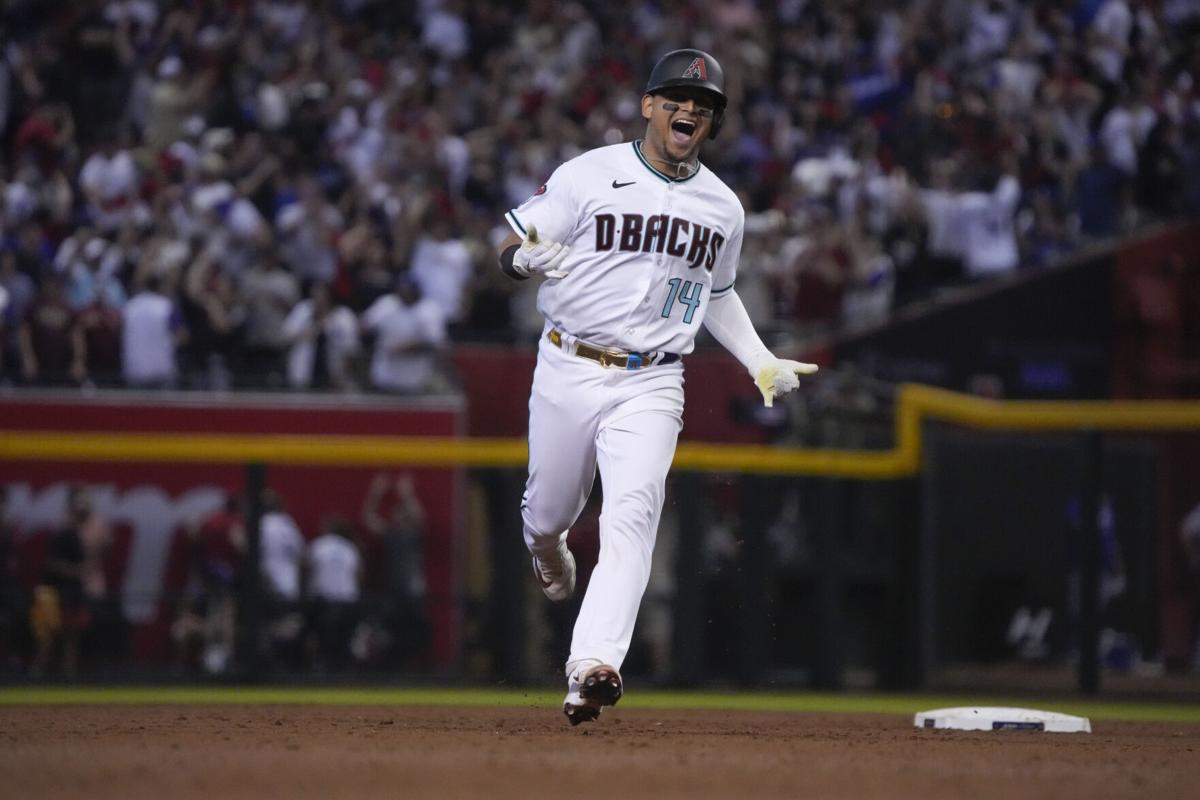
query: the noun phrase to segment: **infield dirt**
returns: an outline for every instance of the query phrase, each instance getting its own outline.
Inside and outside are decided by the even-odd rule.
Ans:
[[[909,716],[675,711],[609,708],[598,723],[572,729],[555,708],[478,708],[190,705],[186,706],[0,706],[0,796],[16,798],[292,798],[562,798],[897,798],[1195,798],[1200,764],[1200,724],[1096,721],[1093,734],[975,733],[914,730]]]

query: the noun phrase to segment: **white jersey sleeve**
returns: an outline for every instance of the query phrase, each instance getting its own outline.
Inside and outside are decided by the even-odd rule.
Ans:
[[[567,162],[557,168],[548,181],[538,188],[536,192],[519,206],[506,214],[506,219],[515,233],[524,239],[531,224],[536,226],[540,238],[561,243],[568,243],[575,237],[580,221],[580,205],[575,188],[572,172],[573,162]]]

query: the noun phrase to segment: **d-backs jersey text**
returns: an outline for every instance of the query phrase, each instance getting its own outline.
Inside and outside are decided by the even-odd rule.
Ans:
[[[596,148],[561,165],[539,191],[505,216],[513,230],[524,238],[530,225],[535,225],[540,238],[561,242],[572,248],[562,268],[568,271],[566,278],[546,280],[538,291],[538,308],[550,324],[589,343],[631,351],[691,352],[710,298],[732,290],[743,238],[744,211],[738,198],[716,175],[702,166],[690,178],[673,180],[650,166],[635,142]]]

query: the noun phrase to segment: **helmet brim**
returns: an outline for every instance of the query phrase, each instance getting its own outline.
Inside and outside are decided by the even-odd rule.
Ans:
[[[713,98],[716,108],[723,109],[727,104],[727,99],[723,92],[713,83],[706,81],[701,81],[694,79],[681,78],[668,80],[646,89],[645,94],[654,95],[670,89],[691,90],[698,90],[704,92]]]

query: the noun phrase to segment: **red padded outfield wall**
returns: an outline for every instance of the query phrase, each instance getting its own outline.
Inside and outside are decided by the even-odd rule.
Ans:
[[[90,485],[99,511],[114,527],[114,546],[106,561],[110,590],[120,593],[126,617],[133,627],[133,658],[148,664],[163,663],[171,656],[168,630],[178,595],[187,578],[186,551],[181,533],[182,525],[220,506],[227,494],[244,491],[245,464],[58,463],[29,461],[0,463],[0,482],[9,487],[9,514],[18,531],[18,550],[25,558],[22,577],[26,584],[37,580],[46,534],[62,522],[68,483],[79,481]],[[276,395],[100,394],[92,399],[65,393],[0,397],[0,432],[19,430],[184,433],[460,436],[465,427],[462,403],[454,397],[414,400]],[[433,634],[431,666],[444,669],[455,662],[459,648],[459,545],[463,529],[463,469],[422,468],[410,470],[427,515],[426,577]],[[325,517],[342,514],[357,524],[368,484],[378,469],[371,467],[306,467],[267,464],[267,484],[281,496],[307,538],[313,539]],[[369,580],[382,562],[368,539],[364,556]]]
[[[1113,396],[1119,399],[1200,399],[1200,222],[1173,225],[1122,244],[1115,249],[1113,325],[1114,329]],[[1158,438],[1163,455],[1160,483],[1161,518],[1159,560],[1162,654],[1169,665],[1185,665],[1191,660],[1197,626],[1190,575],[1179,533],[1181,521],[1200,501],[1200,485],[1195,464],[1200,463],[1200,434],[1168,434]]]

